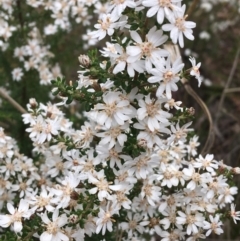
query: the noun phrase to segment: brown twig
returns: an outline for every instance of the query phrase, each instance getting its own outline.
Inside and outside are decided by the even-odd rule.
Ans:
[[[209,123],[209,131],[207,139],[203,148],[201,152],[202,156],[203,155],[207,154],[213,145],[215,136],[214,133],[213,122],[211,114],[208,108],[201,98],[198,95],[192,88],[189,84],[187,79],[183,78],[182,77],[181,81],[184,85],[185,88],[189,95],[191,95],[197,102],[203,110],[205,113],[208,119]]]
[[[186,90],[188,94],[192,96],[197,102],[203,110],[205,113],[209,122],[209,131],[207,139],[201,153],[203,155],[207,154],[211,148],[214,142],[214,133],[213,122],[212,117],[208,108],[201,98],[199,96],[192,88],[189,84],[187,79],[186,78],[182,78],[181,81],[183,83]],[[164,45],[164,49],[168,50],[171,54],[172,58],[172,61],[174,61],[181,56],[180,53],[179,46],[177,45],[172,45],[168,44],[170,45]]]
[[[27,111],[13,99],[13,98],[8,95],[6,91],[2,88],[0,88],[0,96],[6,100],[16,109],[21,113],[23,114],[28,112]]]
[[[5,129],[9,128],[9,125],[5,123],[1,122],[0,123],[0,127],[3,127]]]
[[[24,25],[24,24],[21,8],[21,0],[17,0],[18,15],[19,22],[22,29],[23,29]]]
[[[229,93],[240,92],[240,87],[235,87],[237,88],[229,88],[224,90],[225,94]]]
[[[199,0],[193,0],[193,1],[188,9],[186,13],[187,16],[190,16],[193,12],[196,7],[197,3],[198,5]]]
[[[240,51],[240,47],[239,47],[235,56],[235,57],[230,73],[226,83],[220,99],[218,107],[215,118],[215,124],[217,127],[218,118],[219,120],[221,110],[224,102],[226,93],[227,93],[226,90],[228,90],[230,84],[233,78],[234,74],[236,70],[239,57]]]

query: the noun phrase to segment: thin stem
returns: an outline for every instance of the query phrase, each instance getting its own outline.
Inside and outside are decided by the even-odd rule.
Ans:
[[[118,224],[117,222],[116,227],[116,241],[118,241],[118,237],[119,235],[118,232],[119,234]]]
[[[197,102],[201,107],[205,113],[208,119],[209,123],[209,131],[207,139],[203,148],[201,152],[202,155],[204,155],[208,153],[212,146],[214,142],[215,135],[214,134],[213,122],[211,114],[208,108],[201,98],[198,95],[191,87],[188,82],[187,79],[183,78],[182,77],[181,81],[184,85],[185,88],[189,95],[191,95]]]
[[[193,12],[197,5],[199,1],[200,0],[193,0],[192,4],[190,6],[187,11],[186,15],[190,16]]]
[[[122,240],[123,230],[121,229],[120,235],[118,240],[121,241]]]
[[[240,92],[240,87],[236,88],[229,88],[224,90],[224,92],[225,94],[230,93],[236,92]]]
[[[215,125],[217,125],[218,119],[219,119],[221,110],[225,99],[226,91],[228,88],[233,78],[234,74],[236,70],[239,57],[240,51],[240,47],[239,47],[235,56],[235,57],[230,73],[226,83],[220,99],[218,107],[216,114],[215,121]]]
[[[20,33],[21,35],[21,37],[19,39],[20,43],[22,43],[26,42],[27,36],[25,35],[26,31],[24,29],[25,22],[24,15],[25,17],[24,6],[25,6],[24,3],[25,1],[20,0],[16,0],[17,9],[18,13],[18,18],[21,29]],[[24,106],[27,104],[28,100],[28,94],[27,96],[28,90],[27,92],[28,87],[27,85],[28,83],[27,78],[25,75],[21,82],[21,89],[18,91],[22,92],[18,94],[22,97],[20,97],[20,103],[23,107]],[[22,144],[22,147],[23,149],[27,148],[27,144],[25,136],[25,128],[24,123],[21,123],[18,127],[19,137],[20,135],[20,140]],[[31,155],[31,153],[29,149],[26,153],[26,154],[28,153],[30,157]]]
[[[39,228],[37,229],[36,229],[31,232],[23,239],[21,240],[23,241],[27,241],[32,237],[34,233],[38,231],[40,228]]]
[[[214,137],[215,137],[214,133],[213,122],[211,114],[208,108],[201,98],[199,96],[192,88],[189,84],[188,80],[185,78],[181,78],[181,82],[182,82],[188,94],[192,96],[197,102],[203,110],[205,113],[208,119],[209,123],[209,130],[207,139],[203,148],[201,152],[203,155],[208,153],[212,146],[214,142]],[[175,45],[171,47],[170,45],[166,47],[171,51],[172,54],[174,52],[176,56],[181,56],[180,53],[179,47],[176,45]],[[197,1],[195,1],[191,4],[197,4]]]
[[[9,125],[3,122],[0,122],[0,126],[4,128],[5,129],[9,128]]]
[[[21,9],[21,0],[17,0],[18,15],[20,25],[23,30],[24,23]]]
[[[2,88],[0,88],[0,96],[6,100],[16,109],[21,113],[23,114],[28,112],[27,111],[13,99],[13,98],[8,95],[6,91]]]

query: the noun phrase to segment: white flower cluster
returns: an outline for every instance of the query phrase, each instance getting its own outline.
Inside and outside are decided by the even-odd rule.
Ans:
[[[124,123],[119,125],[112,115],[110,127],[106,127],[106,120],[102,124],[103,132],[99,128],[99,122],[86,122],[81,131],[74,131],[69,123],[68,128],[62,126],[62,131],[79,146],[68,151],[64,143],[59,141],[56,146],[47,141],[55,139],[57,134],[53,133],[49,138],[42,132],[37,133],[30,131],[36,146],[35,150],[42,154],[43,159],[38,167],[34,165],[33,160],[19,154],[13,139],[5,135],[1,128],[0,151],[2,163],[0,167],[1,179],[1,209],[7,201],[7,208],[10,214],[0,216],[0,226],[7,228],[11,225],[14,232],[21,232],[23,226],[22,222],[37,214],[47,228],[40,236],[40,240],[84,240],[84,236],[90,236],[94,233],[100,233],[105,234],[108,229],[111,233],[114,229],[114,218],[127,210],[126,220],[118,223],[118,229],[123,230],[128,241],[144,233],[157,233],[164,241],[173,236],[177,240],[194,240],[194,238],[203,238],[212,232],[219,234],[223,232],[221,219],[221,214],[214,214],[219,210],[227,207],[234,200],[233,195],[237,194],[237,188],[228,184],[227,176],[239,173],[238,168],[232,168],[214,160],[213,155],[196,156],[197,137],[192,138],[189,143],[185,141],[189,124],[180,127],[171,125],[169,130],[166,126],[165,131],[169,136],[166,140],[156,137],[157,142],[148,144],[153,140],[139,139],[146,149],[134,158],[123,151],[124,145],[131,128]],[[24,115],[25,122],[28,119],[31,126],[39,116],[43,120],[42,126],[50,117],[44,117],[46,113],[57,118],[63,114],[54,106],[39,105],[31,99],[31,106],[33,106],[38,117],[34,117],[33,113]],[[121,101],[116,93],[111,96],[114,101],[118,100],[119,107],[123,108],[128,101],[126,97]],[[232,203],[229,215],[235,220],[239,220],[240,216]],[[90,148],[89,144],[95,136],[102,137],[96,147]],[[19,206],[16,210],[12,203],[17,194],[21,199]],[[77,210],[82,213],[81,219],[84,223],[84,229],[77,225],[80,217],[76,214]],[[97,111],[99,116],[96,120],[107,119],[104,111]],[[128,121],[126,113],[133,113],[129,106],[121,115]],[[67,225],[68,222],[76,224],[74,228]],[[42,142],[46,142],[43,147],[37,148]],[[167,118],[163,116],[162,121],[168,123]],[[66,123],[70,122],[62,117],[62,122]],[[83,204],[89,202],[85,211]],[[52,222],[48,217],[52,213]],[[80,195],[83,202],[78,202]],[[102,133],[109,133],[109,135],[101,135]],[[140,127],[137,123],[132,126]],[[149,129],[145,120],[145,127]]]
[[[64,114],[57,108],[57,106],[49,104],[46,106],[42,104],[38,107],[38,104],[34,98],[30,99],[30,104],[27,105],[28,109],[28,111],[32,113],[30,114],[23,114],[23,122],[26,124],[30,124],[30,127],[26,129],[26,131],[31,133],[30,137],[34,143],[40,144],[44,143],[46,140],[49,141],[52,139],[52,135],[58,135],[60,131],[66,131],[70,129],[72,125],[73,124],[64,118]]]
[[[194,58],[189,58],[193,66],[186,72],[180,57],[173,61],[170,53],[162,47],[169,37],[162,32],[170,32],[170,38],[174,44],[184,45],[183,36],[193,41],[192,29],[196,24],[186,20],[185,7],[180,0],[141,1],[127,0],[114,0],[107,4],[106,13],[101,14],[95,31],[90,33],[91,37],[100,40],[108,35],[112,37],[100,54],[109,61],[98,64],[100,70],[112,76],[103,81],[101,77],[91,76],[91,60],[80,55],[81,69],[76,89],[85,96],[91,95],[92,105],[89,111],[85,111],[84,116],[86,120],[80,129],[75,129],[72,122],[67,119],[57,104],[38,104],[35,99],[31,99],[28,108],[29,113],[23,115],[24,123],[31,126],[26,129],[35,146],[34,150],[40,156],[37,163],[19,154],[16,150],[16,144],[0,130],[0,152],[1,164],[0,168],[2,193],[11,192],[7,200],[7,210],[10,214],[0,214],[0,226],[4,228],[9,227],[21,237],[25,227],[33,229],[32,235],[42,241],[80,241],[97,236],[99,240],[104,239],[106,234],[110,240],[144,240],[142,234],[159,235],[162,241],[181,240],[191,241],[205,238],[212,233],[221,234],[224,217],[232,217],[235,222],[240,219],[240,213],[235,211],[234,198],[238,191],[232,181],[233,174],[240,174],[239,168],[233,168],[215,160],[212,154],[202,155],[197,153],[198,137],[192,135],[191,122],[181,122],[176,113],[183,117],[186,110],[181,106],[181,101],[174,101],[172,92],[177,91],[179,82],[187,73],[199,79],[199,67]],[[74,3],[91,5],[97,1],[78,1],[54,1],[56,11],[68,12]],[[142,12],[147,13],[144,17],[150,25],[131,29],[130,19]],[[47,3],[29,0],[28,3],[35,7]],[[18,193],[20,201],[17,209],[12,204]],[[56,22],[63,28],[66,24],[62,18]],[[152,26],[151,20],[156,14],[157,26]],[[118,32],[124,32],[124,39],[120,38]]]
[[[12,76],[13,80],[18,81],[22,80],[24,75],[26,75],[28,71],[35,70],[38,72],[41,85],[49,85],[51,80],[62,75],[58,63],[53,63],[54,54],[50,52],[51,44],[47,43],[48,36],[54,35],[61,31],[66,31],[70,33],[73,19],[78,24],[83,25],[88,33],[90,30],[90,21],[94,15],[88,13],[91,7],[93,12],[98,16],[105,13],[107,4],[100,3],[102,1],[92,0],[87,1],[79,0],[49,0],[45,1],[39,0],[18,1],[4,0],[0,2],[0,47],[2,51],[8,51],[12,54],[12,50],[9,47],[9,42],[11,37],[15,34],[14,38],[22,39],[17,44],[23,43],[23,45],[15,47],[13,57],[17,59],[19,63],[13,65]],[[33,19],[35,14],[31,14],[31,11],[35,11],[36,8],[44,14],[49,15],[50,21],[52,18],[52,23],[47,22],[45,26],[39,26],[36,18],[28,22],[24,22],[25,17],[21,11],[30,8],[27,17],[31,16]],[[82,40],[86,41],[85,49],[97,42],[93,40],[89,41],[89,36],[85,33]]]

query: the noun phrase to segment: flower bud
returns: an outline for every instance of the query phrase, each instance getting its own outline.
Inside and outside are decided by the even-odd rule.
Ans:
[[[52,112],[48,111],[47,110],[46,117],[51,118],[52,116]]]
[[[68,219],[70,223],[76,223],[78,220],[78,216],[74,214],[70,215]]]
[[[87,66],[88,68],[91,63],[91,61],[89,57],[90,56],[84,55],[80,55],[78,58],[79,61],[82,66],[87,68]]]
[[[137,145],[143,148],[147,148],[147,141],[144,139],[139,139],[137,144],[139,144]]]
[[[224,174],[225,173],[227,169],[223,166],[219,166],[218,171],[219,174]]]
[[[79,196],[79,194],[75,191],[73,191],[73,193],[72,191],[70,195],[71,199],[76,200],[78,200]]]
[[[92,85],[92,88],[97,92],[101,91],[102,90],[100,84],[95,81],[94,81]]]
[[[30,98],[29,102],[31,106],[32,109],[35,109],[36,108],[38,104],[35,98]]]
[[[39,186],[40,187],[46,184],[47,180],[46,182],[46,179],[42,178],[39,180],[38,179],[37,186]]]
[[[234,167],[236,168],[232,168],[231,172],[234,174],[240,174],[240,168],[238,167]]]
[[[104,62],[103,60],[100,64],[100,66],[102,69],[106,69],[107,63],[108,62],[104,60]]]
[[[191,107],[187,109],[188,114],[192,116],[195,114],[195,109],[192,107]]]

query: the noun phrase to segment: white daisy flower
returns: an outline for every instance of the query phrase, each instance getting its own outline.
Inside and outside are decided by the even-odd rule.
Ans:
[[[235,211],[235,206],[237,206],[232,203],[231,206],[230,216],[232,217],[235,224],[237,224],[237,220],[240,220],[240,211]]]
[[[128,55],[129,55],[128,61],[130,62],[134,62],[142,58],[143,57],[145,57],[145,66],[147,70],[147,71],[151,70],[153,64],[158,63],[156,62],[162,61],[162,57],[166,57],[170,54],[166,51],[158,47],[167,41],[168,38],[165,34],[164,36],[162,30],[157,30],[156,25],[149,30],[149,31],[146,36],[146,39],[143,43],[142,39],[139,34],[135,31],[131,31],[130,33],[131,37],[135,42],[135,46],[127,46],[126,50]]]
[[[43,221],[46,225],[46,231],[42,233],[40,237],[40,241],[57,241],[55,240],[62,241],[69,241],[69,238],[65,235],[63,230],[60,228],[62,227],[66,224],[68,223],[68,219],[65,213],[59,216],[59,210],[57,209],[54,210],[52,217],[52,221],[49,219],[46,212],[41,215],[42,222]]]
[[[181,58],[178,58],[171,66],[170,59],[171,58],[167,58],[166,62],[163,64],[156,64],[156,68],[152,69],[150,72],[153,76],[147,79],[149,83],[158,83],[160,84],[157,90],[156,94],[157,98],[163,96],[163,93],[166,93],[166,97],[169,99],[173,98],[172,97],[172,91],[177,91],[179,87],[175,84],[180,80],[179,73],[182,69],[184,65],[181,60]]]
[[[126,7],[133,8],[137,7],[136,6],[136,2],[135,4],[134,0],[114,0],[110,2],[109,12],[110,11],[112,11],[113,14],[119,16],[119,17],[121,16],[123,11],[124,11]]]
[[[117,28],[125,25],[127,21],[123,20],[119,20],[119,16],[117,14],[113,13],[111,14],[103,14],[98,22],[99,23],[94,25],[94,26],[97,30],[90,33],[89,34],[92,38],[96,38],[99,40],[103,39],[106,35],[110,35],[109,36],[113,35],[115,28]]]
[[[156,205],[156,204],[160,198],[161,194],[161,188],[158,186],[154,185],[152,180],[148,179],[145,179],[143,183],[143,184],[140,195],[143,199],[145,196],[147,200],[150,205],[155,207]]]
[[[12,74],[13,80],[18,81],[20,81],[22,79],[23,73],[22,68],[15,68],[12,72]]]
[[[222,221],[218,220],[220,219],[220,215],[216,214],[216,216],[214,217],[211,215],[209,215],[209,218],[211,222],[205,221],[204,219],[203,224],[203,229],[208,229],[207,233],[206,231],[206,236],[208,236],[213,232],[218,235],[221,235],[219,234],[223,233],[223,229],[219,226],[223,225]]]
[[[94,109],[91,114],[90,114],[95,121],[97,121],[97,123],[101,125],[105,125],[108,130],[112,125],[113,123],[117,123],[119,125],[124,125],[125,122],[129,120],[133,110],[134,109],[130,108],[130,104],[128,100],[126,99],[122,99],[120,96],[120,92],[107,92],[103,97],[103,102],[105,103],[99,103],[94,106]]]
[[[128,212],[127,215],[127,222],[124,222],[120,223],[121,228],[127,232],[128,236],[128,238],[132,238],[133,235],[135,231],[137,231],[142,234],[144,231],[144,227],[140,224],[143,218],[142,215],[141,215],[138,213],[133,214],[132,212]]]
[[[181,11],[181,8],[174,4],[181,2],[183,0],[150,0],[152,1],[147,0],[143,0],[142,5],[146,7],[150,7],[150,8],[147,12],[147,17],[149,17],[149,18],[157,14],[157,20],[159,24],[162,24],[164,20],[164,17],[173,17],[175,11]]]
[[[193,57],[189,57],[190,63],[191,61],[192,67],[190,73],[191,76],[195,76],[195,77],[198,81],[198,87],[200,87],[202,80],[202,78],[201,78],[199,69],[201,65],[201,63],[196,64],[196,59]]]
[[[105,198],[110,200],[111,199],[112,199],[111,195],[112,191],[118,191],[122,189],[122,185],[120,184],[115,185],[111,185],[112,183],[107,181],[106,176],[105,178],[104,170],[102,170],[99,172],[93,174],[95,175],[89,174],[88,179],[89,183],[91,183],[95,185],[96,187],[91,188],[89,191],[90,194],[94,194],[98,193],[98,198],[101,202]]]
[[[176,43],[179,42],[180,47],[184,47],[183,35],[190,40],[194,40],[194,37],[192,33],[192,28],[195,28],[196,25],[197,24],[191,21],[185,21],[187,15],[184,16],[185,11],[186,9],[186,5],[183,5],[181,9],[183,10],[181,11],[175,12],[175,17],[169,17],[170,24],[164,24],[161,28],[165,31],[170,31],[170,36],[174,44],[178,44]]]
[[[123,125],[115,125],[111,127],[111,128],[100,133],[98,133],[95,135],[102,138],[100,142],[99,143],[100,145],[104,145],[108,144],[108,149],[111,149],[117,142],[122,147],[127,140],[127,136],[125,133],[129,126],[128,122]]]
[[[184,213],[181,211],[179,211],[177,212],[179,216],[177,217],[176,218],[176,223],[179,224],[185,224],[187,225],[187,229],[186,231],[188,235],[191,235],[193,232],[193,234],[198,233],[199,229],[199,228],[203,227],[203,224],[204,218],[202,214],[203,213],[195,212],[191,212],[191,211],[187,206],[186,213]]]
[[[200,169],[205,170],[213,174],[215,173],[215,170],[213,169],[218,169],[219,166],[218,165],[217,161],[213,159],[215,155],[207,154],[205,158],[201,155],[200,154],[198,159],[197,157],[194,163],[193,161],[193,166]]]
[[[4,215],[0,215],[0,226],[5,228],[11,226],[9,225],[13,225],[13,228],[14,232],[21,232],[22,228],[23,228],[22,223],[22,218],[28,218],[31,216],[32,212],[29,211],[29,204],[26,200],[22,199],[21,198],[19,205],[19,206],[16,210],[11,203],[7,203],[7,208],[10,213],[10,215],[8,214]]]
[[[119,208],[119,207],[116,203],[108,202],[106,207],[105,209],[101,208],[100,207],[100,211],[98,214],[98,219],[97,217],[95,221],[96,223],[96,233],[98,234],[102,229],[102,234],[103,236],[106,232],[106,230],[107,230],[111,232],[113,231],[113,222],[116,220],[112,219],[112,217],[114,214],[118,214]]]
[[[141,99],[137,100],[140,107],[137,111],[137,117],[140,121],[142,120],[146,120],[148,127],[151,131],[158,130],[160,129],[160,123],[164,124],[165,125],[169,124],[169,123],[168,119],[172,116],[171,114],[167,112],[162,110],[162,104],[167,100],[164,98],[158,98],[157,100],[151,99],[150,94],[145,97],[145,100]]]

